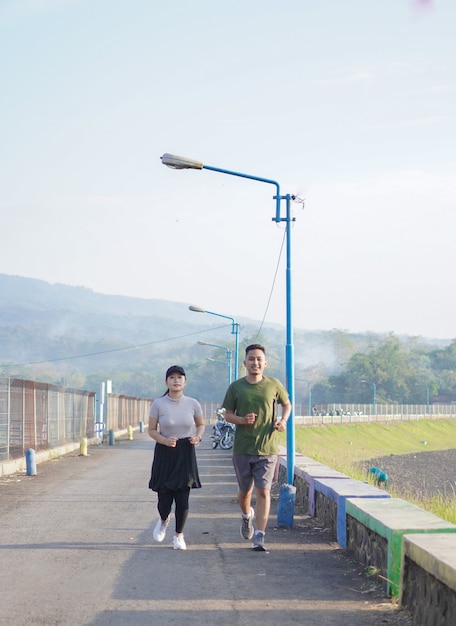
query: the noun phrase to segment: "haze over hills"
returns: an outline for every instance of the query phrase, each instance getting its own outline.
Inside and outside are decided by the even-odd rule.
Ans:
[[[12,376],[87,387],[107,377],[116,377],[118,394],[141,395],[144,386],[162,387],[163,372],[171,362],[187,364],[195,369],[195,374],[212,385],[224,386],[224,371],[220,364],[207,362],[208,357],[225,358],[224,351],[217,352],[197,343],[203,341],[235,349],[230,320],[189,312],[187,303],[101,294],[84,287],[76,287],[23,277],[0,274],[0,376]],[[318,376],[318,372],[336,370],[356,351],[360,351],[385,337],[374,333],[351,334],[341,330],[323,331],[294,329],[296,377]],[[271,374],[284,378],[285,327],[267,324],[261,329],[261,322],[240,318],[240,358],[242,362],[242,347],[253,341],[263,341],[268,347]],[[419,339],[437,348],[448,345],[450,341]]]
[[[162,378],[162,372],[169,362],[195,362],[195,351],[199,350],[201,362],[214,354],[196,345],[198,340],[230,346],[234,341],[229,320],[190,312],[186,303],[99,294],[85,287],[76,287],[23,277],[0,274],[0,375],[35,379],[58,383],[62,381],[77,386],[91,385],[91,378],[119,377],[119,372],[127,370],[151,372],[157,369],[157,377]],[[242,324],[243,334],[258,329],[259,324]],[[127,383],[117,392],[132,393],[131,385]],[[280,328],[276,333],[283,334]]]
[[[80,314],[88,313],[92,314],[148,316],[158,316],[165,319],[184,319],[184,312],[188,312],[188,305],[160,300],[151,300],[115,295],[103,295],[85,287],[60,284],[52,284],[46,281],[11,275],[0,274],[0,309],[1,321],[7,320],[8,310],[15,314],[21,311],[32,310],[36,312],[63,311],[74,311]]]

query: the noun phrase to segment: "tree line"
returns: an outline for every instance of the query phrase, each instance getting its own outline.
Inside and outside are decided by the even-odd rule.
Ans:
[[[427,400],[434,402],[449,403],[456,400],[456,339],[444,348],[431,348],[418,338],[402,340],[393,334],[382,337],[373,337],[369,345],[362,344],[360,350],[347,333],[339,331],[333,333],[334,344],[341,359],[335,363],[317,362],[303,366],[306,346],[298,341],[295,359],[295,402],[307,402],[310,391],[313,404],[371,404],[373,399],[373,382],[375,385],[377,404],[425,404]],[[223,398],[228,382],[225,351],[216,349],[200,352],[195,356],[195,346],[181,349],[181,354],[171,360],[184,365],[188,376],[187,393],[207,402],[220,402]],[[163,376],[171,361],[168,357],[161,355],[150,367],[130,368],[107,372],[114,381],[114,392],[141,397],[154,397],[165,390]],[[284,346],[263,336],[248,336],[242,341],[240,347],[240,376],[244,375],[242,364],[245,346],[253,342],[265,343],[267,347],[268,366],[266,374],[280,378],[285,384]],[[90,384],[100,380],[100,372],[88,377],[86,382]],[[216,360],[211,362],[205,355]]]
[[[424,349],[415,337],[404,342],[391,333],[386,339],[362,352],[356,352],[350,356],[346,362],[340,365],[339,371],[325,377],[312,381],[312,400],[316,403],[359,403],[368,404],[372,403],[375,384],[376,401],[380,404],[425,404],[427,401],[449,403],[456,400],[456,339],[448,347],[429,350]],[[303,370],[301,378],[308,380],[313,371]]]
[[[308,402],[310,390],[313,404],[372,404],[374,383],[377,404],[425,404],[428,398],[430,402],[448,403],[456,399],[456,339],[442,347],[421,338],[400,338],[394,335],[360,334],[356,335],[337,329],[331,331],[295,332],[295,402]],[[228,369],[226,361],[226,350],[198,345],[198,340],[177,341],[116,351],[114,342],[98,337],[94,343],[77,342],[72,334],[58,338],[58,351],[52,349],[54,344],[44,337],[42,349],[38,343],[42,334],[35,333],[32,340],[20,342],[16,334],[17,357],[25,360],[26,345],[32,346],[37,357],[31,359],[34,363],[11,367],[5,359],[0,375],[64,385],[98,392],[103,381],[112,380],[114,393],[138,397],[156,397],[165,391],[164,374],[170,364],[184,365],[188,376],[187,393],[205,402],[221,402],[228,384]],[[263,343],[267,348],[268,367],[266,373],[285,382],[285,355],[283,331],[264,329],[262,333],[249,333],[250,328],[244,330],[239,349],[239,376],[245,375],[242,365],[245,347],[250,343]],[[202,335],[208,342],[228,347],[234,354],[234,338],[224,330],[210,336]],[[55,359],[62,354],[79,354],[86,356],[76,359]],[[14,334],[9,332],[9,342],[13,341]]]

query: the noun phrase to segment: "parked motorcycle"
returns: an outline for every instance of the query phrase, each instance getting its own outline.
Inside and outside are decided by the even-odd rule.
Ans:
[[[226,421],[224,416],[225,412],[224,408],[220,408],[215,411],[217,416],[217,420],[213,427],[213,433],[210,437],[213,449],[220,445],[220,449],[227,450],[233,448],[236,426]]]

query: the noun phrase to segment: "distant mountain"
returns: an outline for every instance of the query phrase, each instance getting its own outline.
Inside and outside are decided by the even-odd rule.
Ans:
[[[171,362],[185,364],[194,368],[194,379],[200,378],[202,386],[208,388],[207,395],[220,394],[225,382],[223,363],[207,362],[207,357],[226,358],[223,350],[218,353],[197,343],[201,341],[234,348],[234,337],[222,322],[209,319],[203,315],[189,315],[188,304],[155,299],[145,299],[101,294],[84,287],[76,287],[23,277],[0,274],[0,376],[20,377],[89,388],[97,381],[115,377],[117,382],[116,393],[141,396],[150,385],[163,386],[163,373]],[[371,333],[350,334],[343,331],[308,331],[295,329],[294,336],[296,379],[314,379],[341,367],[354,353],[383,340],[384,336]],[[278,325],[266,325],[258,336],[259,322],[247,319],[236,319],[240,323],[241,361],[243,345],[256,341],[264,342],[268,346],[269,373],[284,378],[285,362],[284,354],[285,328]],[[451,342],[429,341],[430,347],[441,347]]]
[[[204,362],[208,356],[214,356],[211,351],[196,347],[198,340],[229,346],[235,341],[228,322],[209,319],[213,316],[195,315],[189,313],[187,304],[155,299],[145,299],[101,294],[84,287],[76,287],[23,277],[0,274],[0,375],[35,379],[58,383],[63,380],[74,385],[83,386],[92,379],[102,379],[113,376],[126,378],[126,372],[130,372],[130,378],[138,377],[138,371],[146,377],[154,372],[161,378],[170,361],[188,363],[198,359]],[[122,388],[122,393],[134,394],[131,386],[137,383],[127,381]],[[257,324],[250,322],[243,325],[243,331],[252,333]],[[195,350],[199,350],[202,355],[195,355]]]
[[[32,310],[36,313],[54,311],[72,311],[79,314],[91,314],[124,316],[128,315],[139,316],[157,316],[164,319],[184,319],[184,315],[188,318],[188,307],[184,304],[155,299],[145,299],[113,295],[104,295],[83,287],[75,287],[62,284],[53,284],[40,280],[8,275],[0,274],[0,322],[8,320],[8,311],[14,316],[21,311]]]

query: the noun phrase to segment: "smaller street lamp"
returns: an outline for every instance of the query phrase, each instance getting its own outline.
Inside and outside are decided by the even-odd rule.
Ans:
[[[214,347],[227,350],[226,351],[226,356],[228,367],[228,385],[230,385],[232,381],[232,351],[225,346],[221,346],[216,344],[209,343],[201,341],[197,341],[198,345],[201,345]]]
[[[212,362],[222,363],[220,364],[222,364],[229,367],[229,363],[227,361],[223,361],[218,359],[210,358],[205,359]]]
[[[231,333],[235,335],[235,370],[234,374],[236,380],[239,373],[239,324],[235,322],[234,318],[207,310],[201,307],[190,305],[189,310],[194,312],[205,313],[231,320],[232,326]]]

